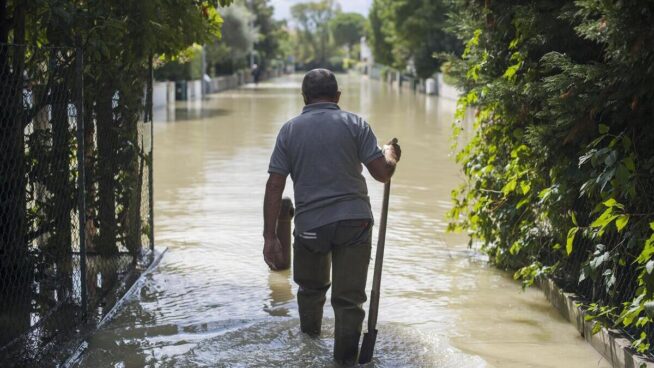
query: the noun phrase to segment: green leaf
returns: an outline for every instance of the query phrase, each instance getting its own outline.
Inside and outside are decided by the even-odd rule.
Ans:
[[[596,152],[597,154],[597,149],[592,149],[580,157],[579,156],[579,160],[578,165],[581,166],[589,160],[596,156]]]
[[[651,259],[654,254],[654,241],[651,240],[653,239],[650,239],[646,241],[642,251],[636,261],[640,264],[642,264]]]
[[[579,283],[583,282],[587,277],[585,269],[582,269],[580,273],[580,278],[579,276],[578,283]]]
[[[627,224],[629,220],[629,215],[621,215],[616,219],[615,224],[618,231],[619,232],[621,232]]]
[[[607,200],[602,203],[607,207],[613,207],[617,205],[619,203],[613,198],[611,198]]]
[[[635,318],[637,318],[644,309],[644,305],[641,303],[643,294],[632,301],[630,308],[622,312],[621,316],[622,322],[624,326],[630,326],[633,322]]]
[[[623,163],[628,170],[632,172],[635,171],[635,163],[632,157],[625,157],[627,158],[623,159]]]
[[[644,303],[644,307],[646,312],[649,316],[654,316],[654,301],[652,300],[651,300]]]
[[[621,163],[617,165],[616,174],[616,179],[618,184],[622,186],[628,184],[630,176],[630,172],[626,166]]]
[[[567,255],[571,254],[573,250],[573,244],[577,231],[578,233],[579,228],[578,227],[574,227],[569,230],[567,237],[566,244],[566,249]]]
[[[548,188],[541,190],[538,195],[538,196],[540,199],[544,199],[550,196],[552,192],[552,190],[551,188]]]
[[[608,252],[604,252],[599,256],[592,259],[589,263],[590,266],[592,270],[596,270],[605,262],[609,259],[609,254]]]
[[[654,260],[649,260],[646,265],[645,267],[648,274],[651,274],[654,269]]]
[[[599,322],[595,322],[592,329],[592,334],[594,335],[601,331],[602,327],[602,326]]]
[[[576,226],[578,226],[578,224],[575,212],[574,211],[570,211],[571,216],[573,224]]]
[[[508,80],[514,80],[517,72],[521,66],[523,62],[519,62],[519,63],[509,66],[505,72],[503,76],[504,77]]]
[[[530,203],[530,199],[528,198],[523,198],[523,199],[519,201],[516,205],[516,209],[519,209],[526,205]]]
[[[502,192],[506,195],[514,191],[517,185],[517,180],[518,179],[514,178],[508,182],[502,189]]]
[[[613,211],[613,207],[609,207],[595,220],[592,222],[590,226],[594,228],[604,228],[607,226],[620,215],[616,215]]]
[[[530,190],[531,187],[529,183],[524,181],[520,183],[520,188],[521,186],[522,193],[526,195]]]
[[[602,134],[607,134],[609,131],[609,126],[608,126],[604,124],[599,124],[599,133]]]
[[[617,151],[611,151],[605,158],[604,162],[606,166],[613,166],[617,160]]]
[[[509,250],[510,254],[515,255],[519,253],[521,248],[521,244],[518,242],[514,242],[510,248]]]

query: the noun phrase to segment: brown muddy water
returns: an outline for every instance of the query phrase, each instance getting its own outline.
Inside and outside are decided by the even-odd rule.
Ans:
[[[300,334],[291,272],[270,272],[261,257],[262,205],[268,160],[278,128],[302,109],[299,76],[290,76],[212,96],[208,100],[196,103],[179,103],[173,111],[159,111],[160,120],[155,125],[155,214],[157,246],[170,248],[156,271],[148,275],[140,292],[130,298],[122,311],[90,340],[79,367],[331,367],[333,312],[327,304],[322,338],[315,341]],[[466,236],[446,233],[445,214],[450,205],[450,191],[463,180],[450,154],[450,128],[455,102],[394,89],[387,85],[354,75],[339,77],[343,93],[341,107],[366,117],[381,141],[397,136],[403,148],[403,157],[393,182],[382,287],[379,335],[373,367],[605,367],[609,366],[546,301],[538,290],[523,290],[509,275],[488,265],[483,256],[468,248]],[[367,176],[374,213],[379,214],[383,187]],[[290,181],[286,194],[292,196]]]

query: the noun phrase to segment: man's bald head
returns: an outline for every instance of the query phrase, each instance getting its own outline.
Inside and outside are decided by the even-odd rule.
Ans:
[[[314,69],[305,74],[302,84],[302,93],[304,96],[306,104],[317,102],[333,102],[338,103],[340,95],[336,78],[333,72],[327,69],[321,69]]]

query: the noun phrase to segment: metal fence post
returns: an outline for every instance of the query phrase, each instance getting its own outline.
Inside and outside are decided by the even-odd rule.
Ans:
[[[148,182],[149,186],[149,216],[150,238],[150,250],[154,252],[154,244],[155,240],[154,231],[154,206],[153,183],[154,179],[153,175],[154,155],[154,132],[153,127],[154,123],[153,118],[153,56],[150,54],[149,61],[149,72],[147,86],[147,100],[146,105],[147,113],[150,123],[150,161],[148,169],[148,174],[149,178]]]
[[[87,289],[86,274],[87,270],[86,239],[86,221],[85,162],[85,154],[84,101],[84,95],[83,91],[84,87],[83,70],[83,51],[81,47],[76,48],[76,62],[75,67],[77,96],[76,97],[77,129],[77,159],[78,179],[77,183],[78,187],[78,211],[79,233],[80,278],[82,313],[83,317],[86,318],[88,305],[87,296]]]

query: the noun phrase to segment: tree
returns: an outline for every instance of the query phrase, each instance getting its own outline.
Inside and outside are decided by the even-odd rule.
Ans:
[[[0,82],[3,107],[0,112],[0,236],[0,279],[16,281],[5,286],[19,290],[23,281],[29,280],[34,267],[30,266],[28,246],[38,237],[48,234],[49,242],[41,249],[46,258],[65,259],[72,252],[71,229],[74,202],[72,177],[75,170],[71,157],[73,133],[68,126],[68,109],[76,88],[71,77],[64,78],[61,73],[71,72],[76,54],[70,51],[75,47],[84,49],[84,67],[87,150],[86,155],[88,208],[99,208],[87,214],[89,223],[96,223],[100,226],[99,237],[93,241],[104,255],[116,254],[118,242],[134,252],[140,248],[141,229],[139,187],[139,163],[150,159],[139,151],[137,124],[144,110],[143,91],[148,78],[148,66],[154,55],[174,55],[195,42],[207,42],[220,34],[221,18],[215,9],[220,5],[227,5],[230,0],[213,0],[198,2],[172,2],[160,0],[114,1],[91,0],[83,2],[67,0],[24,1],[0,0],[0,44],[14,43],[20,46],[0,46]],[[25,127],[46,108],[51,108],[51,115],[40,118],[43,126],[26,138]],[[29,187],[35,180],[46,193],[45,197],[27,199]],[[28,83],[34,83],[35,105],[27,104],[25,95]],[[21,45],[69,47],[68,49],[42,48]],[[92,138],[97,130],[97,151]],[[50,141],[52,148],[39,145]],[[48,81],[36,78],[44,74]],[[4,288],[0,294],[12,292]]]
[[[222,28],[222,37],[219,42],[228,46],[234,58],[238,59],[244,57],[253,51],[255,42],[259,39],[259,29],[254,25],[255,15],[251,12],[243,5],[236,4],[222,10],[223,23]]]
[[[85,64],[89,76],[85,76],[86,88],[85,97],[94,101],[92,110],[87,112],[95,115],[97,135],[103,139],[98,140],[95,172],[98,182],[97,198],[90,198],[90,204],[97,204],[97,216],[92,219],[100,227],[94,243],[97,251],[105,255],[117,254],[119,244],[123,244],[132,252],[140,248],[141,223],[137,220],[140,209],[140,202],[134,194],[141,185],[139,174],[139,159],[142,153],[137,150],[138,124],[144,104],[143,93],[148,74],[150,59],[155,55],[173,56],[195,42],[206,42],[219,35],[221,19],[214,6],[218,2],[190,4],[155,0],[138,2],[110,3],[98,0],[97,4],[88,4],[88,10],[78,24],[83,40],[90,47],[85,53]],[[92,30],[85,33],[84,29]]]
[[[291,11],[292,18],[298,23],[297,38],[301,48],[302,53],[301,57],[303,62],[308,62],[313,61],[324,66],[331,55],[329,22],[340,9],[334,0],[323,0],[319,2],[299,3],[292,6]]]
[[[232,74],[235,70],[248,66],[247,57],[254,52],[254,48],[255,42],[259,39],[260,34],[254,22],[255,16],[244,5],[235,4],[228,8],[222,10],[223,23],[222,28],[222,38],[206,45],[206,59],[207,63],[213,70],[215,74]]]
[[[1,94],[3,107],[0,111],[0,146],[2,150],[0,157],[0,235],[0,279],[11,280],[14,285],[1,285],[0,296],[11,294],[16,290],[21,290],[29,280],[31,275],[27,255],[26,190],[25,172],[24,124],[23,87],[22,79],[25,68],[25,49],[21,47],[10,48],[5,46],[0,46],[0,83],[3,87]],[[0,43],[25,44],[26,35],[26,7],[6,0],[1,0],[0,5]]]
[[[155,80],[180,81],[197,80],[202,78],[202,59],[203,47],[197,44],[187,48],[172,59],[164,56],[158,58],[155,65],[154,73]],[[213,49],[209,46],[205,47],[208,53]],[[206,60],[210,60],[209,55]]]
[[[372,46],[375,57],[378,61],[402,69],[412,66],[418,76],[425,78],[429,77],[439,70],[442,61],[438,54],[459,54],[462,50],[462,44],[456,37],[447,31],[447,15],[450,9],[448,3],[441,0],[399,0],[395,1],[385,0],[374,0],[370,13],[370,19],[372,31]]]
[[[259,65],[264,71],[270,62],[276,59],[280,59],[284,57],[283,43],[288,39],[288,33],[285,28],[285,21],[278,21],[273,18],[274,7],[269,4],[271,0],[246,0],[245,3],[247,7],[255,16],[254,26],[259,30],[259,36],[254,46],[254,48],[259,55]]]
[[[358,44],[365,33],[366,23],[366,18],[357,13],[338,13],[330,21],[329,26],[336,45],[341,46],[345,45],[347,48],[348,56],[355,45]]]
[[[394,62],[392,50],[393,50],[392,44],[387,34],[387,30],[391,28],[387,25],[388,19],[385,14],[385,10],[390,6],[391,2],[390,0],[374,0],[369,11],[370,35],[370,39],[373,56],[376,62],[386,65],[392,65]]]
[[[439,70],[442,60],[437,54],[459,54],[462,50],[462,43],[453,35],[447,31],[447,25],[449,6],[444,1],[422,0],[404,0],[396,2],[395,7],[396,16],[395,27],[398,42],[403,45],[396,56],[396,63],[400,65],[404,64],[404,60],[412,59],[418,76],[425,78],[429,77]]]

